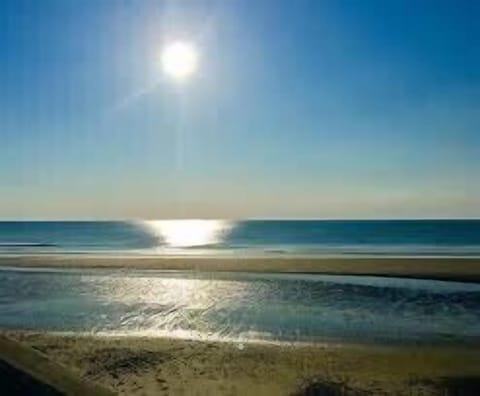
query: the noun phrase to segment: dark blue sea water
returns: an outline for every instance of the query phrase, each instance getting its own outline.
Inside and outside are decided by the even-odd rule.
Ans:
[[[480,256],[480,220],[438,220],[332,221],[252,220],[244,221],[222,220],[160,220],[155,221],[81,222],[0,222],[0,254],[43,254],[47,253],[82,254],[203,255],[356,255],[425,256]]]

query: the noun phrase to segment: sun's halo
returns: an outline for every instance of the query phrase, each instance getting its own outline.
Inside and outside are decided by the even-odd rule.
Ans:
[[[185,80],[189,77],[196,71],[198,63],[198,52],[193,43],[177,41],[165,45],[161,53],[161,65],[165,74],[179,81]]]

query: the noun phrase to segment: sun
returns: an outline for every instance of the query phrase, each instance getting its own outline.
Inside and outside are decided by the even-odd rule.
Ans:
[[[188,79],[196,71],[198,63],[198,51],[192,43],[178,41],[167,44],[163,49],[161,55],[161,63],[164,73],[178,81],[182,81]]]

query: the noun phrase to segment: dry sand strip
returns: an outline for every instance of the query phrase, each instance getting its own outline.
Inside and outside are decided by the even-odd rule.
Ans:
[[[380,276],[419,278],[471,282],[480,282],[480,258],[386,258],[382,257],[372,258],[323,258],[291,257],[285,258],[273,257],[263,258],[233,257],[229,258],[219,257],[138,257],[85,256],[49,255],[39,255],[35,256],[0,256],[0,266],[7,267],[96,268],[176,270],[201,271],[269,272],[282,273],[309,273]]]
[[[327,395],[366,396],[392,395],[453,396],[480,396],[480,346],[395,346],[312,344],[240,344],[224,342],[193,341],[163,338],[83,336],[20,332],[8,332],[8,336],[42,352],[56,361],[72,366],[86,379],[106,386],[125,396],[173,395],[192,396],[222,395],[237,396],[249,395],[268,396],[323,396]]]
[[[115,394],[113,392],[102,387],[82,381],[72,372],[60,364],[55,363],[42,354],[30,348],[0,334],[0,394],[8,395],[29,394],[39,396],[55,396],[59,395],[86,396],[110,396]]]

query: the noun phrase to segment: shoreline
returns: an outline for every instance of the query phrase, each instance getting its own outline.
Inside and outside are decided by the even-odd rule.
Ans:
[[[324,394],[342,394],[341,390],[350,390],[354,394],[414,394],[431,395],[464,393],[450,393],[451,389],[460,391],[473,382],[476,390],[480,390],[480,355],[477,347],[453,346],[368,346],[352,344],[283,345],[259,344],[247,344],[240,346],[230,343],[163,338],[137,337],[103,337],[87,335],[64,335],[18,331],[4,331],[0,334],[40,353],[59,364],[67,366],[79,374],[80,379],[89,383],[97,383],[120,394],[131,395],[206,394],[308,395],[308,389],[330,389],[338,392]]]
[[[231,272],[290,273],[324,274],[329,275],[353,275],[395,277],[426,279],[465,282],[480,282],[480,258],[402,258],[390,258],[380,257],[370,258],[280,257],[206,257],[198,256],[178,257],[139,256],[131,257],[52,255],[31,255],[29,256],[0,256],[0,268],[30,268],[123,269],[178,271]]]

